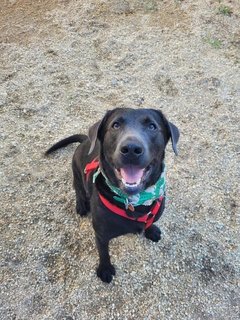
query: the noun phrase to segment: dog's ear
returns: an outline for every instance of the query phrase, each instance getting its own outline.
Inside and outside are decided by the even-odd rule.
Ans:
[[[94,124],[89,128],[88,137],[91,143],[90,148],[88,154],[89,154],[93,151],[97,141],[97,139],[101,139],[104,127],[104,125],[106,122],[106,121],[112,113],[115,110],[110,110],[109,112],[108,110],[102,120],[99,121]]]
[[[97,122],[89,128],[88,136],[91,143],[90,148],[88,154],[90,154],[93,150],[96,144],[97,139],[98,135],[99,127],[101,126],[102,122],[102,120],[101,120]]]
[[[178,155],[177,146],[177,145],[180,135],[179,129],[172,123],[166,119],[165,115],[160,111],[159,110],[151,109],[154,111],[159,115],[163,122],[169,134],[168,139],[171,138],[172,146],[173,150],[176,155]]]
[[[179,129],[172,123],[169,121],[167,121],[170,133],[172,143],[172,147],[173,149],[175,154],[178,155],[177,146],[177,145],[180,135]]]

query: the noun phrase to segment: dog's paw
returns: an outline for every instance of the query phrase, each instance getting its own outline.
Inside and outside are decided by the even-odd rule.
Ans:
[[[90,210],[90,207],[89,202],[86,201],[85,203],[78,201],[77,200],[76,206],[76,210],[77,214],[79,214],[81,216],[86,216]]]
[[[104,282],[109,283],[111,282],[113,277],[115,274],[115,269],[113,265],[109,264],[110,265],[103,265],[105,266],[100,265],[98,266],[97,271],[97,276]]]
[[[153,225],[152,226],[145,230],[145,237],[148,239],[152,240],[154,242],[158,242],[161,238],[161,232],[159,228],[157,226]]]
[[[82,206],[80,206],[76,205],[76,210],[77,214],[79,214],[81,216],[86,216],[88,212],[87,211],[82,209]]]

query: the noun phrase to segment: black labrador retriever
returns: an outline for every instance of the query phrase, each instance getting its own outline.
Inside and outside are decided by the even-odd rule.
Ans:
[[[73,156],[72,165],[74,179],[73,183],[76,193],[76,212],[82,216],[86,215],[91,209],[92,219],[100,261],[96,274],[105,282],[110,283],[115,272],[115,268],[111,263],[109,253],[109,241],[113,238],[129,233],[143,233],[147,238],[155,242],[159,241],[161,237],[161,230],[152,223],[158,220],[163,212],[165,204],[165,168],[164,164],[165,148],[170,138],[173,149],[177,155],[177,143],[179,139],[179,130],[174,124],[168,121],[161,111],[150,109],[117,108],[106,113],[102,120],[94,124],[89,130],[88,136],[84,135],[74,135],[55,144],[45,153],[48,154],[73,142],[80,142]]]

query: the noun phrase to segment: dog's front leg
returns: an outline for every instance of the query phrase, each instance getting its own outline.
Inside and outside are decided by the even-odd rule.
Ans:
[[[100,277],[103,282],[111,283],[113,275],[115,275],[115,269],[113,265],[111,263],[109,253],[109,239],[105,240],[106,239],[103,239],[97,235],[96,236],[96,242],[99,254],[100,263],[97,269],[97,276]]]

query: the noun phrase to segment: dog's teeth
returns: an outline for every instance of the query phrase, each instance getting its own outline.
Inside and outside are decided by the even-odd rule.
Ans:
[[[137,182],[133,183],[129,183],[127,182],[123,179],[122,178],[122,183],[127,187],[135,187],[139,185],[141,181],[141,180],[140,178]]]

